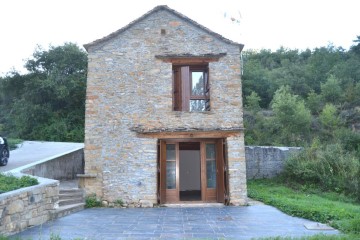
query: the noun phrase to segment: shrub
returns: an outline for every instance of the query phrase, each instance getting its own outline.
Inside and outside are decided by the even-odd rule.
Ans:
[[[360,201],[360,162],[356,155],[356,152],[352,151],[346,151],[342,145],[338,143],[322,146],[318,141],[314,141],[310,147],[306,148],[299,154],[288,159],[285,163],[283,175],[289,181],[295,181],[307,185],[316,185],[323,190],[329,190],[354,196]]]
[[[118,199],[114,202],[115,204],[115,206],[120,206],[121,208],[124,204],[124,201],[122,199]]]
[[[100,207],[102,206],[101,201],[97,198],[95,194],[94,194],[87,196],[85,200],[85,207],[87,208]]]
[[[18,144],[22,143],[24,141],[20,139],[14,139],[10,138],[6,140],[8,140],[9,149],[10,148],[12,150],[16,149]]]
[[[6,174],[1,174],[0,172],[0,194],[22,188],[31,186],[36,185],[39,183],[37,179],[29,176],[23,176],[19,178],[12,175]]]

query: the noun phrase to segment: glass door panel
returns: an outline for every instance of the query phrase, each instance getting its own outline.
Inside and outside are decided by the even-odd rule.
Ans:
[[[176,189],[176,151],[175,144],[167,144],[166,147],[166,188],[169,189]]]
[[[206,174],[207,184],[207,188],[216,188],[216,161],[215,144],[213,143],[208,143],[210,144],[206,144]]]

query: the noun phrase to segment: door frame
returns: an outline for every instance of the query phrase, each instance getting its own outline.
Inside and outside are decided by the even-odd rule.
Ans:
[[[223,138],[199,138],[195,139],[181,138],[175,139],[159,139],[158,150],[158,170],[157,179],[158,185],[157,190],[158,202],[159,204],[180,202],[180,180],[179,176],[180,171],[179,158],[179,143],[184,142],[200,142],[200,164],[201,173],[200,171],[201,187],[201,201],[195,201],[198,202],[216,202],[225,203],[228,198],[228,192],[227,194],[228,184],[227,163],[225,153],[225,142]],[[166,189],[166,144],[175,144],[176,158],[176,189]],[[216,158],[216,189],[207,188],[206,168],[206,144],[213,143],[215,144]],[[191,203],[191,201],[184,201],[181,203]]]

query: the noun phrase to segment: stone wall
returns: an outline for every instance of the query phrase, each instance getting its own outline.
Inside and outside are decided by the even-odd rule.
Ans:
[[[24,230],[29,227],[39,225],[44,223],[50,219],[50,212],[55,209],[55,207],[58,201],[59,186],[59,182],[55,180],[40,178],[38,177],[39,185],[29,187],[1,194],[0,195],[0,234],[7,236]],[[14,174],[17,176],[21,176],[23,174]]]
[[[87,194],[94,193],[105,200],[111,202],[120,199],[136,204],[144,200],[156,203],[157,143],[157,139],[149,138],[139,138],[132,129],[139,127],[143,129],[167,129],[192,128],[196,129],[242,128],[242,97],[240,73],[240,46],[217,36],[166,10],[160,10],[152,13],[119,33],[88,47],[88,72],[85,129],[85,176],[92,176],[84,181]],[[217,54],[223,56],[216,62],[209,62],[209,74],[211,105],[211,112],[181,112],[172,110],[172,64],[155,57],[166,54],[183,55],[192,55]],[[229,139],[229,147],[233,152],[231,156],[232,175],[230,179],[233,202],[245,202],[246,188],[243,133],[239,133],[237,139]],[[239,182],[240,191],[236,186]]]
[[[244,139],[242,135],[238,137],[231,137],[227,138],[227,147],[229,175],[229,181],[230,203],[233,205],[245,205],[247,202],[247,196],[246,173],[246,167],[245,152],[243,151],[244,147]]]
[[[272,178],[279,174],[283,170],[284,162],[288,157],[295,153],[299,152],[302,149],[298,147],[282,147],[260,146],[245,146],[246,164],[246,173],[247,179]]]
[[[30,164],[15,170],[19,171],[26,174],[47,178],[59,180],[69,180],[77,178],[77,174],[84,174],[84,151],[82,147],[80,149],[73,151],[54,157]]]

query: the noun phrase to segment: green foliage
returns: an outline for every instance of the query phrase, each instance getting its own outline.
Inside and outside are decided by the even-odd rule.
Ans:
[[[348,151],[349,152],[354,152],[359,158],[360,156],[360,133],[358,133],[349,129],[345,128],[340,128],[335,131],[335,139],[343,146],[344,150]]]
[[[306,106],[310,109],[311,113],[315,115],[319,114],[319,113],[321,109],[322,103],[323,105],[321,95],[317,94],[314,90],[311,90],[307,96],[306,101]]]
[[[354,236],[360,237],[360,233],[357,224],[360,218],[360,205],[357,203],[344,202],[340,200],[329,199],[325,196],[320,194],[314,194],[313,192],[299,189],[295,190],[285,185],[286,181],[280,178],[275,179],[253,180],[248,181],[248,193],[249,197],[256,199],[276,207],[282,211],[293,216],[303,217],[312,220],[330,224],[332,226],[346,233],[350,233]]]
[[[101,200],[98,199],[95,194],[87,196],[86,195],[85,202],[85,207],[87,208],[102,207],[102,205]]]
[[[357,239],[357,236],[351,234],[347,235],[323,234],[316,234],[316,235],[300,237],[276,237],[260,238],[257,240],[352,240]]]
[[[61,240],[61,238],[59,234],[57,234],[51,233],[50,236],[50,240]]]
[[[45,50],[38,48],[34,53],[32,58],[25,63],[29,73],[22,75],[16,72],[12,72],[0,79],[0,107],[3,113],[0,117],[0,124],[3,124],[4,135],[15,138],[29,139],[34,140],[67,141],[83,142],[84,133],[85,97],[87,65],[87,54],[76,45],[71,43],[67,43],[62,46],[55,47],[50,46],[49,50]]]
[[[320,124],[321,122],[324,131],[327,131],[324,133],[332,137],[333,137],[333,135],[334,131],[340,127],[341,123],[340,117],[338,116],[336,107],[332,104],[326,104],[319,116]]]
[[[13,150],[17,148],[17,145],[22,143],[24,141],[20,139],[13,139],[11,138],[6,140],[8,140],[8,143],[10,150]]]
[[[118,199],[114,202],[115,204],[115,206],[120,206],[121,208],[124,204],[124,201],[122,199]]]
[[[246,108],[254,112],[256,112],[260,110],[260,104],[261,99],[257,93],[253,91],[250,95],[246,97]]]
[[[274,124],[277,124],[278,131],[281,133],[281,137],[280,142],[284,144],[294,145],[299,144],[304,141],[308,137],[310,126],[311,120],[311,116],[310,111],[306,108],[303,100],[299,99],[297,95],[292,95],[288,86],[281,86],[275,93],[271,106],[274,112]]]
[[[342,95],[342,90],[340,84],[340,83],[336,77],[332,75],[327,79],[328,80],[324,83],[321,83],[321,94],[324,99],[325,102],[333,103],[337,103],[340,101],[341,93]]]
[[[0,173],[0,194],[18,189],[35,185],[39,184],[38,180],[29,176],[23,176],[19,178],[12,175]]]
[[[360,121],[360,55],[355,51],[359,45],[357,38],[356,45],[346,52],[342,47],[336,48],[331,45],[310,50],[300,51],[281,48],[274,52],[267,50],[244,52],[243,96],[246,98],[244,119],[245,131],[245,143],[257,145],[274,145],[305,146],[311,143],[313,137],[318,137],[325,143],[332,143],[338,132],[345,132],[350,129],[359,131]],[[259,96],[262,101],[257,101]]]
[[[315,185],[326,191],[332,191],[349,195],[358,198],[360,202],[360,163],[359,159],[356,155],[356,152],[350,152],[344,149],[344,146],[340,143],[325,145],[321,145],[318,141],[314,141],[310,147],[306,148],[299,154],[288,159],[285,163],[283,175],[289,181],[293,181],[307,185]]]

